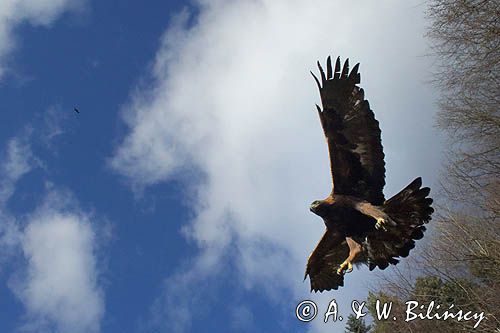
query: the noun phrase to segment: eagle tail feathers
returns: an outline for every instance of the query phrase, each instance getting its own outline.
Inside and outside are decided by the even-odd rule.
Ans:
[[[428,196],[430,192],[430,188],[426,187],[422,187],[422,179],[419,177],[390,199],[386,200],[382,207],[383,211],[393,220],[396,222],[396,226],[387,225],[387,231],[378,231],[369,236],[365,245],[368,255],[369,270],[373,270],[377,266],[383,270],[390,264],[396,264],[399,262],[398,257],[407,257],[409,253],[415,246],[415,241],[422,238],[426,229],[425,224],[431,220],[431,215],[434,210],[431,206],[433,201]]]

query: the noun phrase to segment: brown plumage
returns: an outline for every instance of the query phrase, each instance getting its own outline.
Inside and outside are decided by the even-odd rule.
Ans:
[[[367,264],[371,270],[377,267],[384,269],[390,264],[397,264],[399,257],[406,257],[414,246],[416,240],[422,238],[426,223],[432,218],[432,199],[427,197],[431,189],[422,187],[421,177],[416,179],[400,192],[388,200],[384,200],[385,170],[384,155],[380,137],[381,131],[362,89],[356,85],[360,83],[359,63],[349,72],[348,58],[342,67],[338,57],[334,69],[328,56],[326,75],[318,61],[321,81],[311,72],[319,88],[323,109],[316,105],[328,147],[333,185],[331,194],[325,200],[316,200],[310,206],[311,211],[322,217],[327,228],[322,238],[310,256],[307,265],[305,277],[310,276],[311,291],[321,291],[335,289],[344,285],[344,273],[352,269],[352,264]]]

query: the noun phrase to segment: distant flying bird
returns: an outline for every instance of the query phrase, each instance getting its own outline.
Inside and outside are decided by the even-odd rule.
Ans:
[[[367,264],[370,271],[377,267],[384,270],[390,264],[398,264],[398,257],[406,257],[415,245],[415,240],[422,238],[426,223],[430,220],[433,212],[432,199],[428,197],[431,188],[422,187],[421,177],[417,178],[400,192],[388,200],[384,200],[385,170],[384,155],[380,137],[381,131],[362,89],[356,85],[360,83],[359,63],[355,65],[350,74],[348,58],[342,67],[338,57],[333,72],[331,58],[327,57],[327,74],[318,62],[322,82],[311,72],[319,88],[323,109],[316,105],[328,147],[333,185],[332,192],[326,199],[313,201],[309,209],[322,218],[326,226],[326,231],[309,258],[304,279],[309,275],[312,292],[336,289],[344,284],[344,274],[351,272],[354,264]]]
[[[80,112],[75,106],[74,110],[76,113],[80,113]]]

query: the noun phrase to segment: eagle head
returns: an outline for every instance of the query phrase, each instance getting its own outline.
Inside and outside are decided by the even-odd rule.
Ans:
[[[322,200],[316,200],[312,202],[310,206],[310,211],[316,214],[317,215],[322,216],[326,213],[327,207],[328,205]]]

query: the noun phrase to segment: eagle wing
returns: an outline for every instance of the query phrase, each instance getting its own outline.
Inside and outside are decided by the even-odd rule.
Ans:
[[[364,91],[355,84],[360,84],[359,63],[355,65],[350,74],[348,58],[341,69],[340,57],[336,59],[335,71],[332,70],[331,57],[327,58],[327,73],[326,74],[318,61],[318,65],[321,76],[321,83],[315,75],[311,72],[319,88],[323,110],[316,104],[328,146],[333,185],[332,194],[351,195],[366,200],[375,205],[381,205],[384,201],[383,188],[385,184],[385,170],[384,155],[381,140],[381,131],[367,100],[364,99]]]
[[[340,265],[349,255],[349,249],[344,235],[339,232],[327,229],[316,247],[309,257],[305,274],[304,280],[309,274],[311,286],[311,291],[337,290],[339,286],[344,286],[344,278],[343,274],[337,274],[337,270]]]

